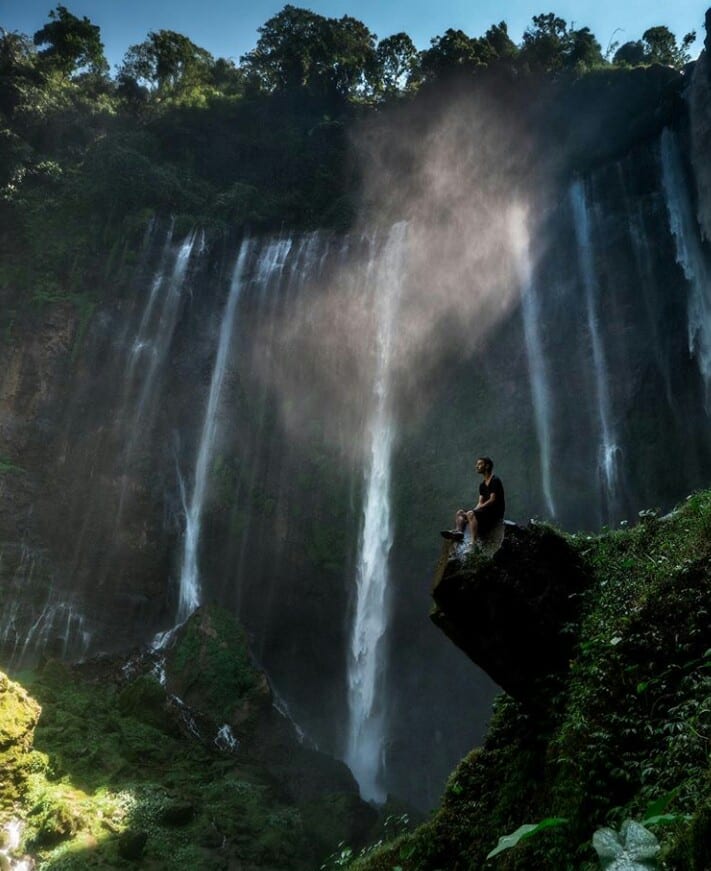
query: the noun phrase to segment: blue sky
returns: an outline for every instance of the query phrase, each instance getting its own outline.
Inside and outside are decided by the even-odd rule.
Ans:
[[[347,0],[317,0],[303,3],[293,0],[293,5],[304,6],[324,15],[339,17],[348,14],[360,19],[381,38],[402,30],[408,33],[419,48],[427,47],[431,37],[441,34],[449,27],[460,28],[472,36],[479,36],[493,23],[506,20],[512,37],[517,43],[534,14],[552,11],[576,26],[589,26],[605,49],[611,40],[625,41],[639,38],[646,28],[665,23],[680,37],[690,30],[696,30],[698,39],[693,51],[695,56],[702,48],[704,13],[710,0],[620,0],[477,0]],[[255,45],[258,37],[257,28],[286,4],[269,0],[103,0],[64,0],[64,4],[76,15],[86,15],[101,27],[107,56],[112,67],[119,63],[128,45],[143,41],[148,30],[171,29],[184,34],[216,56],[230,57],[236,60]],[[0,26],[31,34],[42,26],[58,0],[0,0]]]

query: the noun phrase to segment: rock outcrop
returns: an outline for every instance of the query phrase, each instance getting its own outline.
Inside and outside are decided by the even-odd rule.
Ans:
[[[21,686],[9,680],[5,674],[0,674],[0,810],[8,810],[18,800],[26,780],[32,751],[34,731],[40,715],[41,709],[35,700],[31,698]]]
[[[377,818],[374,810],[360,800],[357,782],[345,764],[321,752],[301,740],[294,724],[275,707],[273,694],[265,674],[251,660],[244,631],[227,611],[215,605],[198,609],[176,635],[175,643],[166,656],[166,689],[180,698],[202,720],[211,725],[213,735],[226,723],[239,743],[239,754],[264,767],[273,779],[282,800],[299,805],[323,802],[325,796],[337,801],[346,808],[355,828],[343,835],[345,839],[360,842]]]
[[[579,613],[580,595],[588,584],[588,577],[577,553],[561,536],[546,526],[534,525],[526,529],[509,525],[501,548],[490,558],[477,553],[461,558],[449,559],[449,549],[446,545],[435,576],[432,593],[435,603],[431,619],[447,636],[508,693],[520,701],[530,703],[535,699],[539,682],[548,675],[563,672],[567,667],[574,639],[574,628]]]

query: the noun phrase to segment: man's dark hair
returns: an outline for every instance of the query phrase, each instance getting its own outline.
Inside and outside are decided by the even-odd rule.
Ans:
[[[479,457],[478,459],[483,462],[488,473],[492,472],[494,465],[492,460],[488,457]]]

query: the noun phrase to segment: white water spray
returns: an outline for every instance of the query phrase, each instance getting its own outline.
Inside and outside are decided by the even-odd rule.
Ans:
[[[695,355],[706,389],[706,410],[711,413],[711,269],[703,250],[699,230],[686,184],[681,155],[674,134],[668,129],[664,129],[661,140],[662,180],[671,231],[675,241],[677,262],[681,267],[689,285],[688,308],[688,341],[689,353]]]
[[[383,643],[388,620],[387,608],[388,562],[393,536],[390,508],[391,457],[395,434],[391,405],[393,348],[402,287],[402,274],[407,225],[401,222],[392,228],[373,274],[378,320],[376,373],[374,387],[374,409],[369,428],[370,451],[365,480],[365,501],[356,574],[356,609],[350,644],[348,671],[349,728],[346,761],[356,777],[364,799],[382,802],[385,797],[381,781],[384,716],[383,700],[381,695],[384,656]]]
[[[525,210],[520,206],[515,206],[511,211],[509,224],[520,288],[523,323],[536,431],[539,448],[541,483],[547,511],[551,517],[555,517],[556,512],[552,491],[551,457],[551,391],[540,331],[540,303],[533,275],[530,252],[530,243]]]
[[[179,315],[181,298],[189,263],[195,242],[195,235],[193,231],[184,241],[178,250],[163,302],[155,336],[148,348],[149,357],[147,365],[142,373],[142,386],[134,417],[132,438],[136,439],[136,431],[147,409],[152,406],[153,391],[160,369],[167,356]],[[146,346],[137,340],[138,344],[134,345],[133,353],[140,353]],[[149,307],[155,304],[153,288],[149,300]]]
[[[585,294],[588,327],[592,348],[600,431],[599,467],[608,515],[615,502],[618,486],[620,449],[616,441],[611,421],[611,407],[609,391],[609,377],[600,327],[597,306],[597,279],[594,266],[592,238],[588,210],[583,183],[579,180],[571,184],[570,195],[580,266]]]
[[[186,503],[185,492],[181,479],[181,488],[186,517],[179,594],[178,622],[185,620],[200,604],[200,584],[198,560],[198,551],[203,511],[207,487],[209,469],[217,430],[217,415],[224,378],[226,372],[234,325],[236,308],[243,284],[243,273],[250,246],[249,241],[245,241],[241,246],[233,272],[229,293],[222,319],[218,345],[195,467],[192,493],[189,507]]]

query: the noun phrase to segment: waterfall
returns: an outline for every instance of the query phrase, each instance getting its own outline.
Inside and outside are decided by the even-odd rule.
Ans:
[[[156,269],[153,275],[148,300],[144,308],[138,328],[129,354],[125,380],[125,383],[130,385],[133,379],[135,368],[142,352],[149,344],[149,330],[160,289],[164,284],[173,235],[173,222],[171,221]]]
[[[259,355],[253,355],[252,364],[248,379],[251,383],[257,379],[256,364],[271,367],[271,355],[275,329],[278,295],[281,280],[293,243],[292,236],[269,241],[257,255],[252,282],[256,292],[255,307],[251,326],[253,334],[261,334],[264,346],[259,348]],[[248,554],[253,521],[252,508],[261,477],[264,473],[263,458],[267,417],[268,377],[264,377],[252,395],[256,410],[251,428],[251,438],[248,450],[249,462],[244,465],[250,470],[244,481],[240,480],[240,486],[236,498],[242,504],[249,507],[241,540],[241,546],[236,561],[236,575],[243,578]],[[236,592],[238,613],[242,606],[242,586]]]
[[[129,417],[129,425],[126,433],[121,462],[123,473],[114,525],[114,536],[120,525],[127,493],[129,465],[144,429],[142,425],[147,410],[152,411],[156,406],[154,392],[162,364],[166,360],[177,322],[184,283],[195,240],[194,232],[188,235],[176,252],[169,272],[173,224],[171,223],[152,281],[148,299],[128,355],[124,376],[119,418]],[[131,401],[131,393],[140,385],[139,394],[131,413],[127,414]],[[158,305],[163,290],[162,305]]]
[[[195,242],[195,233],[191,232],[182,243],[176,254],[172,271],[167,285],[153,339],[147,338],[141,339],[140,332],[131,354],[139,354],[147,350],[148,362],[142,374],[142,385],[133,421],[132,444],[136,437],[137,430],[147,409],[153,406],[153,391],[161,366],[165,362],[177,323],[184,284],[190,259]],[[157,287],[152,288],[146,313],[144,313],[145,324],[143,328],[147,331],[155,302],[155,297],[165,282],[159,279]],[[131,373],[136,364],[132,362]]]
[[[387,607],[388,561],[393,535],[390,510],[391,458],[395,432],[391,403],[393,349],[402,283],[402,270],[407,224],[399,223],[392,228],[376,268],[367,270],[372,274],[376,296],[377,334],[377,356],[374,389],[374,408],[369,428],[370,444],[365,480],[365,499],[356,572],[356,607],[351,636],[347,678],[348,682],[349,727],[346,760],[359,783],[363,798],[383,802],[385,794],[380,781],[384,725],[383,699],[378,691],[382,686],[384,654],[383,643],[388,620]]]
[[[591,341],[600,430],[600,443],[598,465],[603,487],[605,513],[610,516],[615,503],[618,486],[620,449],[616,441],[611,422],[611,407],[609,391],[609,376],[599,321],[598,304],[598,289],[593,257],[593,248],[589,214],[583,183],[578,179],[570,187],[570,197],[578,254],[585,296],[587,323]]]
[[[185,620],[200,604],[200,592],[198,554],[202,517],[206,493],[209,470],[217,428],[217,415],[223,382],[226,371],[234,325],[236,308],[243,284],[244,268],[250,246],[249,241],[244,241],[240,248],[233,272],[230,288],[221,323],[218,345],[195,465],[192,494],[188,506],[182,477],[180,482],[186,519],[179,590],[178,622]]]
[[[551,395],[547,368],[543,350],[540,328],[541,317],[538,293],[533,274],[530,253],[530,240],[526,223],[526,214],[519,205],[512,209],[509,224],[520,288],[522,316],[536,431],[539,448],[539,458],[542,489],[547,511],[552,518],[556,513],[552,490],[551,457]]]
[[[667,128],[662,133],[661,144],[662,180],[670,227],[676,245],[676,261],[681,267],[689,285],[688,308],[688,345],[690,354],[695,355],[706,389],[706,410],[711,414],[711,271],[703,249],[698,227],[686,183],[681,155],[674,134]]]

